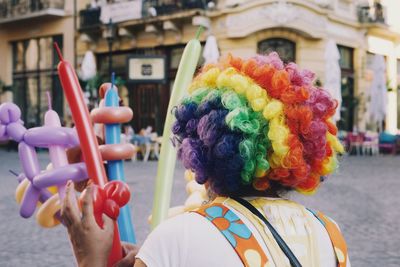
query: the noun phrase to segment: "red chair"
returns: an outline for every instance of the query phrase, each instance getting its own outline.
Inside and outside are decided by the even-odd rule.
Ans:
[[[365,135],[363,133],[359,133],[349,132],[347,136],[348,149],[348,153],[351,155],[353,152],[354,150],[355,155],[362,154],[362,149]]]

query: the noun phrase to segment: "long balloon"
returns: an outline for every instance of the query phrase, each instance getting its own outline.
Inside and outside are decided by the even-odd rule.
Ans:
[[[86,106],[83,95],[82,90],[77,77],[75,71],[69,62],[65,61],[56,42],[54,45],[57,51],[60,61],[57,68],[61,84],[70,107],[73,119],[75,123],[77,132],[79,137],[82,154],[87,167],[87,171],[89,176],[99,188],[99,190],[102,190],[107,182],[105,170],[92,124],[89,116],[89,112]],[[118,227],[116,222],[114,222],[114,238],[112,248],[108,262],[108,266],[112,266],[122,258],[122,249],[120,241]],[[95,209],[95,214],[96,220],[101,227],[102,225],[102,221],[101,216],[103,211],[100,209]],[[100,200],[101,202],[101,198],[95,198]]]
[[[20,110],[14,103],[5,103],[0,105],[0,140],[7,140],[11,139],[19,143],[19,156],[24,172],[19,175],[13,172],[17,177],[19,184],[16,191],[16,200],[21,205],[20,214],[26,218],[30,217],[38,206],[38,211],[36,215],[37,222],[44,227],[53,227],[60,223],[60,199],[53,186],[59,187],[59,193],[69,180],[76,182],[86,180],[88,176],[86,166],[84,162],[69,164],[65,161],[61,163],[66,148],[80,144],[74,129],[61,127],[58,115],[51,108],[49,100],[49,110],[45,115],[45,126],[25,129],[23,122],[20,118],[21,114]],[[111,181],[106,184],[104,188],[97,187],[96,192],[100,193],[95,204],[100,214],[104,213],[116,221],[120,208],[128,203],[130,195],[128,186],[120,181]],[[133,146],[129,144],[115,144],[100,147],[103,160],[118,160],[131,158],[134,152]],[[133,113],[129,108],[115,107],[110,107],[102,113],[107,114],[104,120],[108,122],[124,122],[131,119]],[[41,171],[36,152],[37,147],[50,149],[50,157],[57,157],[58,163],[53,163],[53,169]],[[97,217],[98,223],[102,224],[101,218]],[[39,200],[43,205],[37,206]],[[55,154],[53,148],[57,149]]]
[[[132,217],[129,205],[125,205],[120,209],[120,213],[117,220],[119,228],[121,240],[127,242],[135,244],[136,240],[132,221]],[[123,162],[122,160],[109,160],[107,168],[108,172],[108,176],[110,180],[119,180],[125,182],[125,178]],[[121,126],[119,123],[109,123],[105,125],[105,140],[106,144],[120,144]],[[119,98],[118,93],[114,85],[114,72],[112,75],[112,83],[110,88],[106,92],[104,97],[105,103],[105,107],[112,107],[116,110],[119,109]],[[132,116],[126,121],[121,121],[124,122],[130,121]],[[132,115],[132,112],[129,113]]]
[[[52,193],[47,188],[56,185],[61,189],[68,180],[79,181],[84,180],[87,176],[85,167],[79,166],[71,165],[59,167],[62,164],[54,164],[55,168],[51,171],[41,171],[35,147],[54,148],[58,148],[63,151],[67,147],[78,143],[77,139],[73,130],[61,127],[58,116],[54,111],[46,112],[45,121],[45,126],[27,129],[23,125],[20,109],[14,103],[5,103],[0,105],[0,130],[0,139],[7,140],[11,139],[19,143],[18,151],[21,164],[24,172],[17,176],[19,184],[16,191],[16,197],[17,201],[20,205],[20,213],[22,217],[27,218],[31,217],[35,211],[39,201],[45,205],[40,206],[37,216],[42,213],[44,220],[39,220],[41,225],[47,227],[55,226],[59,220],[59,208],[54,201],[51,203],[47,201],[52,197]],[[46,212],[43,207],[48,207],[51,212]],[[51,120],[59,122],[52,124]]]
[[[50,159],[54,168],[56,168],[68,165],[68,162],[66,152],[64,147],[63,146],[53,145],[54,146],[49,146],[49,151]],[[51,98],[48,91],[47,93],[49,104],[49,109],[45,114],[44,122],[45,126],[61,127],[61,124],[60,119],[57,113],[53,110],[52,111]],[[57,186],[58,188],[58,192],[60,201],[64,198],[65,192],[65,184],[61,183],[60,182]]]
[[[196,38],[189,41],[184,50],[178,69],[171,95],[164,127],[160,155],[158,166],[154,199],[153,203],[152,220],[152,228],[156,227],[158,224],[166,218],[170,204],[170,200],[172,189],[172,184],[176,159],[176,153],[170,141],[171,135],[171,128],[174,121],[174,117],[171,113],[172,108],[178,104],[178,102],[183,96],[190,84],[197,66],[201,51],[201,45],[198,39],[202,29],[199,28]]]
[[[60,81],[71,110],[72,115],[76,128],[79,137],[82,154],[87,167],[88,175],[95,183],[101,187],[103,187],[107,181],[107,178],[98,147],[98,144],[89,115],[89,112],[86,106],[82,90],[74,70],[70,63],[64,60],[58,46],[55,44],[60,61],[57,67]]]

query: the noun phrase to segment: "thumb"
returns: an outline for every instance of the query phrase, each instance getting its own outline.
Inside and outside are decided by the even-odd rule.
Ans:
[[[114,232],[114,220],[113,220],[109,217],[107,215],[103,214],[102,216],[103,222],[103,231],[111,233],[113,236]]]

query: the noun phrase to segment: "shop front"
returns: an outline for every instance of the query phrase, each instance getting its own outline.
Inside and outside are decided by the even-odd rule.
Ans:
[[[114,51],[112,58],[112,62],[113,70],[121,81],[119,88],[121,97],[125,105],[129,105],[132,109],[134,113],[134,118],[131,123],[136,133],[142,129],[151,126],[158,134],[162,134],[163,128],[168,106],[170,94],[183,49],[183,44],[176,46],[166,46],[157,48],[145,49],[137,49],[122,51]],[[151,78],[143,79],[137,79],[137,77],[132,77],[132,71],[129,67],[129,59],[133,58],[142,59],[156,58],[163,61],[164,67],[162,79],[155,79]],[[108,77],[108,53],[96,55],[100,74],[104,77]],[[156,67],[149,64],[138,65],[143,61],[138,61],[135,67],[141,68],[140,70],[144,76],[149,77]]]

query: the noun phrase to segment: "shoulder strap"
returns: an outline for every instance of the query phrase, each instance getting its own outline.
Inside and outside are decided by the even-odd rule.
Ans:
[[[241,260],[245,267],[252,267],[267,266],[268,258],[256,239],[250,230],[236,214],[227,207],[220,203],[213,203],[201,207],[197,210],[193,211],[206,218],[218,229],[231,245]]]
[[[232,197],[230,197],[245,207],[260,219],[268,228],[278,244],[281,249],[289,260],[292,267],[301,267],[300,263],[289,247],[283,239],[279,234],[263,215],[250,203],[244,199],[240,198]]]
[[[346,267],[347,265],[347,260],[348,256],[347,247],[345,240],[340,230],[336,224],[327,216],[325,215],[321,212],[316,212],[309,209],[308,209],[321,223],[325,228],[331,240],[335,253],[338,263],[338,267]]]

